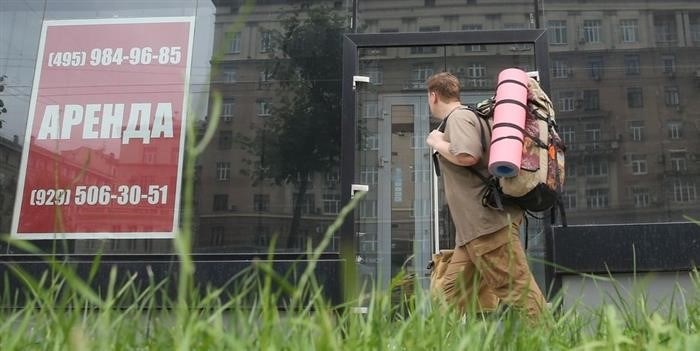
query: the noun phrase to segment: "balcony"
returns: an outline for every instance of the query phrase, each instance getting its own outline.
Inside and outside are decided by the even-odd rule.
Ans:
[[[579,156],[602,155],[611,155],[615,153],[619,148],[619,141],[615,140],[600,140],[602,141],[590,142],[582,142],[567,144],[567,150],[566,148],[567,155],[572,157]]]
[[[425,90],[426,86],[425,81],[421,81],[411,80],[413,81],[409,81],[405,86],[404,84],[404,90]]]

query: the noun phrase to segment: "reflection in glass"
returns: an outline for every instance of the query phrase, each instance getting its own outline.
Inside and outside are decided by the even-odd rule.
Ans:
[[[331,7],[320,4],[309,6],[292,2],[276,1],[257,4],[249,17],[231,16],[230,3],[217,2],[217,29],[213,70],[222,72],[223,79],[212,82],[211,89],[223,95],[223,104],[218,127],[218,143],[210,146],[200,159],[198,227],[195,251],[200,252],[267,252],[273,242],[277,252],[305,252],[309,242],[317,243],[338,213],[341,205],[339,184],[340,140],[341,34],[349,30],[344,6]],[[334,239],[326,251],[338,251],[338,240]],[[373,138],[367,138],[367,147],[375,147]],[[211,123],[215,113],[211,110],[206,123]],[[224,235],[224,240],[208,239]]]

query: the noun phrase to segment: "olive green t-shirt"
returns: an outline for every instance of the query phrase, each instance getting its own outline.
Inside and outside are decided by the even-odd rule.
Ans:
[[[456,246],[461,246],[481,236],[493,233],[509,225],[508,213],[513,221],[523,213],[521,209],[514,207],[506,207],[505,212],[489,208],[482,205],[482,191],[484,187],[483,181],[463,166],[456,165],[440,156],[440,167],[443,175],[446,198],[456,229]],[[457,109],[449,116],[445,130],[445,140],[450,143],[449,152],[454,155],[465,153],[479,159],[478,163],[471,167],[483,175],[488,177],[488,155],[490,136],[488,125],[483,121],[486,144],[486,153],[482,152],[481,132],[478,117],[471,111],[464,109]]]

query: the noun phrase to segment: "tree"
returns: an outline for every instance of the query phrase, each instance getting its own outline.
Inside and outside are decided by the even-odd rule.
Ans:
[[[259,161],[259,167],[253,167],[251,175],[256,183],[269,179],[277,185],[293,185],[296,195],[293,201],[293,215],[287,239],[289,248],[300,228],[300,221],[310,179],[314,174],[327,172],[337,165],[340,157],[340,136],[342,56],[342,34],[347,30],[346,19],[325,7],[314,7],[302,12],[304,6],[282,18],[282,30],[273,34],[274,46],[272,76],[278,83],[275,90],[276,100],[272,106],[270,115],[263,123],[263,128],[257,130],[253,138],[244,138],[244,147]],[[248,160],[249,165],[254,166],[256,162]]]
[[[3,75],[1,76],[0,77],[0,93],[4,92],[5,88],[5,80],[8,76]],[[7,108],[6,110],[4,102],[1,98],[0,101],[0,115],[4,114],[2,113],[7,113]],[[0,128],[2,128],[4,123],[4,119],[0,119]]]

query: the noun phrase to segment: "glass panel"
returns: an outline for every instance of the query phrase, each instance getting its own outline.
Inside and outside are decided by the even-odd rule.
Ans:
[[[356,227],[359,237],[360,271],[365,282],[378,277],[380,286],[386,286],[389,278],[404,268],[409,272],[423,273],[431,248],[431,195],[432,173],[429,154],[425,141],[429,128],[425,82],[433,74],[444,70],[443,60],[445,47],[412,47],[359,49],[360,66],[359,73],[370,77],[370,84],[359,85],[358,92],[357,124],[358,146],[356,161],[356,179],[359,183],[369,185],[370,190],[356,214]]]
[[[557,99],[559,128],[568,144],[566,163],[579,174],[567,174],[566,194],[571,199],[567,217],[570,224],[646,223],[687,221],[686,216],[700,218],[700,205],[693,192],[700,181],[700,163],[694,161],[700,148],[700,140],[697,136],[700,118],[696,107],[700,91],[700,69],[696,58],[700,52],[696,34],[700,17],[700,4],[696,2],[670,3],[663,1],[647,1],[633,9],[628,8],[623,0],[611,2],[603,13],[595,3],[564,4],[558,1],[545,0],[543,6],[550,32],[581,33],[577,41],[550,40],[550,59],[552,64],[551,96]]]
[[[218,127],[220,140],[214,141],[198,161],[197,237],[194,252],[234,252],[238,253],[267,252],[275,237],[275,252],[305,252],[308,242],[317,244],[340,210],[340,150],[342,34],[349,31],[351,1],[305,2],[281,1],[256,1],[251,14],[241,19],[238,15],[242,1],[214,1],[217,6],[212,75],[223,78],[212,82],[211,90],[222,94],[224,104]],[[338,252],[339,240],[335,237],[325,251]],[[219,166],[230,164],[230,180],[219,179],[226,174]],[[215,206],[217,199],[225,195],[229,199],[225,207]],[[213,120],[211,110],[203,128]],[[232,143],[230,150],[217,146]],[[215,239],[217,235],[224,235],[223,243]]]
[[[170,234],[177,225],[178,178],[182,153],[179,144],[183,112],[193,111],[189,118],[205,114],[208,96],[207,90],[213,31],[213,7],[211,3],[189,0],[171,1],[165,9],[160,1],[126,2],[100,1],[77,2],[24,0],[0,3],[0,99],[2,103],[0,110],[0,233],[10,233],[13,217],[18,231],[26,236],[50,238],[56,233],[79,235],[78,239],[55,244],[50,240],[39,240],[34,243],[47,251],[82,253],[106,252],[155,253],[172,251],[171,239],[137,239],[109,240],[116,237],[156,237]],[[14,208],[18,189],[23,195],[20,201],[22,212]],[[2,254],[16,253],[15,249],[3,246]],[[194,17],[192,24],[173,18]],[[43,21],[53,21],[42,35]],[[24,166],[20,162],[23,148],[27,148]],[[189,92],[187,108],[184,104],[186,88]],[[83,240],[87,237],[100,237],[104,240]],[[190,27],[195,35],[189,39]]]
[[[242,16],[241,1],[174,0],[164,7],[162,1],[146,0],[142,2],[28,0],[0,2],[0,74],[2,81],[0,117],[3,121],[0,132],[0,232],[8,233],[14,212],[14,198],[18,185],[21,151],[25,141],[36,60],[44,20],[159,18],[166,16],[195,16],[195,22],[190,74],[169,74],[155,65],[143,66],[142,75],[134,79],[132,93],[141,92],[139,98],[150,101],[149,87],[161,94],[172,88],[153,85],[157,76],[190,81],[187,111],[176,111],[196,120],[196,133],[187,137],[200,138],[217,113],[211,111],[210,91],[221,93],[223,99],[217,127],[209,144],[195,166],[195,187],[194,212],[194,252],[266,252],[277,235],[277,251],[305,251],[307,240],[317,241],[337,214],[340,204],[339,176],[341,51],[341,34],[349,30],[351,1],[310,4],[293,1],[257,1],[248,15]],[[181,165],[179,148],[163,148],[153,139],[140,150],[124,149],[119,153],[98,142],[87,152],[74,151],[75,167],[71,168],[44,162],[40,166],[62,178],[76,177],[82,164],[91,159],[88,171],[104,177],[125,176],[124,184],[176,183]],[[72,253],[172,253],[171,239],[120,239],[88,240],[78,239],[56,246],[60,250]],[[138,220],[117,220],[103,207],[93,209],[93,222],[81,221],[77,224],[89,231],[97,221],[106,237],[118,238],[122,232],[159,232],[157,222],[173,214],[175,209],[137,212]],[[56,85],[58,94],[68,94],[66,88],[83,90],[73,98],[86,105],[99,96],[95,88],[75,86],[75,82],[91,72],[82,70]],[[284,36],[295,20],[304,29],[294,36]],[[65,42],[80,43],[82,36],[63,36]],[[136,176],[143,169],[153,170],[154,178]],[[55,246],[48,240],[38,244],[49,251]],[[167,192],[169,200],[174,200],[176,193],[174,184]],[[129,113],[127,109],[123,123],[116,130],[126,129]],[[120,89],[113,79],[99,83]],[[112,169],[108,166],[112,152],[117,162]],[[326,250],[338,251],[335,239]],[[116,59],[131,58],[130,50]],[[2,246],[2,253],[12,253],[11,249]],[[112,70],[123,69],[123,64],[112,66]],[[157,61],[157,52],[148,58]],[[93,128],[100,134],[99,124]]]

